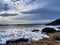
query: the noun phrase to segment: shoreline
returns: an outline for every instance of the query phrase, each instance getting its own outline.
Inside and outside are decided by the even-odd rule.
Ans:
[[[4,45],[60,45],[60,41],[56,40],[55,37],[57,34],[60,34],[60,32],[57,32],[53,33],[49,33],[47,34],[51,37],[48,39],[46,39],[46,38],[36,42],[16,42],[18,43],[12,42],[7,43]]]

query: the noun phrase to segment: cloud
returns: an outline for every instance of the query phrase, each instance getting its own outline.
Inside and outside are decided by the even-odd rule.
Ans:
[[[38,20],[34,21],[28,20],[2,20],[1,19],[0,24],[44,24],[52,21],[54,20],[40,20],[42,21]]]
[[[60,7],[56,5],[51,5],[53,6],[48,6],[47,9],[54,11],[60,11]]]
[[[9,16],[9,17],[2,17],[2,16],[0,16],[0,24],[42,24],[42,23],[45,24],[45,23],[48,23],[54,20],[44,20],[40,17],[39,19],[38,17],[35,16],[37,14],[22,14],[23,15]],[[36,18],[38,18],[37,20]],[[39,14],[38,14],[39,15]],[[32,16],[33,15],[33,16]],[[31,17],[32,16],[32,17]]]
[[[8,7],[11,11],[12,8],[13,11],[13,9],[20,12],[24,11],[28,11],[40,8],[42,8],[48,3],[44,2],[41,1],[40,3],[40,0],[21,0],[14,2],[15,0],[10,1],[12,0],[7,1],[9,0],[7,0],[4,2],[8,4]],[[8,3],[8,2],[9,2],[10,3]]]
[[[56,0],[55,1],[53,0],[54,1],[50,0],[17,0],[19,1],[15,0],[10,1],[12,0],[4,0],[4,3],[7,4],[8,4],[8,8],[10,8],[6,11],[7,10],[1,11],[0,10],[0,14],[6,14],[4,13],[11,14],[18,14],[14,16],[10,16],[6,17],[8,16],[4,17],[0,16],[0,24],[23,24],[36,23],[36,24],[41,23],[47,23],[52,21],[52,20],[57,18],[58,17],[60,16],[56,16],[57,14],[60,15],[59,10],[60,12],[60,7],[58,5],[57,7]],[[23,12],[28,12],[26,13],[21,13]]]
[[[60,11],[60,0],[50,0],[50,2],[46,8],[53,11]]]

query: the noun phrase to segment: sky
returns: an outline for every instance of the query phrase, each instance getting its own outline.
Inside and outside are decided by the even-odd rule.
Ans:
[[[0,24],[42,24],[49,23],[59,18],[60,18],[60,0],[0,0]],[[8,15],[7,16],[7,14],[8,14]],[[9,14],[10,14],[10,15],[9,16]],[[15,15],[12,15],[13,14]]]

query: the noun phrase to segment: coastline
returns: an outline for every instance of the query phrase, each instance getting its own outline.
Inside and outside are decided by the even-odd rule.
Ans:
[[[55,35],[60,34],[60,32],[57,32],[53,33],[49,33],[47,34],[51,37],[48,39],[46,39],[46,38],[36,42],[16,42],[18,43],[12,42],[7,43],[4,45],[60,45],[60,41],[59,41],[55,39]]]

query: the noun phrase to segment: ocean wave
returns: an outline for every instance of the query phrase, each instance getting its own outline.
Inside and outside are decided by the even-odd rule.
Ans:
[[[7,42],[5,41],[12,40],[16,40],[21,38],[28,39],[30,40],[28,41],[36,41],[40,40],[44,38],[49,38],[49,36],[45,34],[42,34],[41,31],[37,32],[32,32],[32,30],[30,28],[29,30],[25,29],[17,29],[16,28],[12,29],[4,30],[2,33],[0,30],[0,44],[5,44]]]

